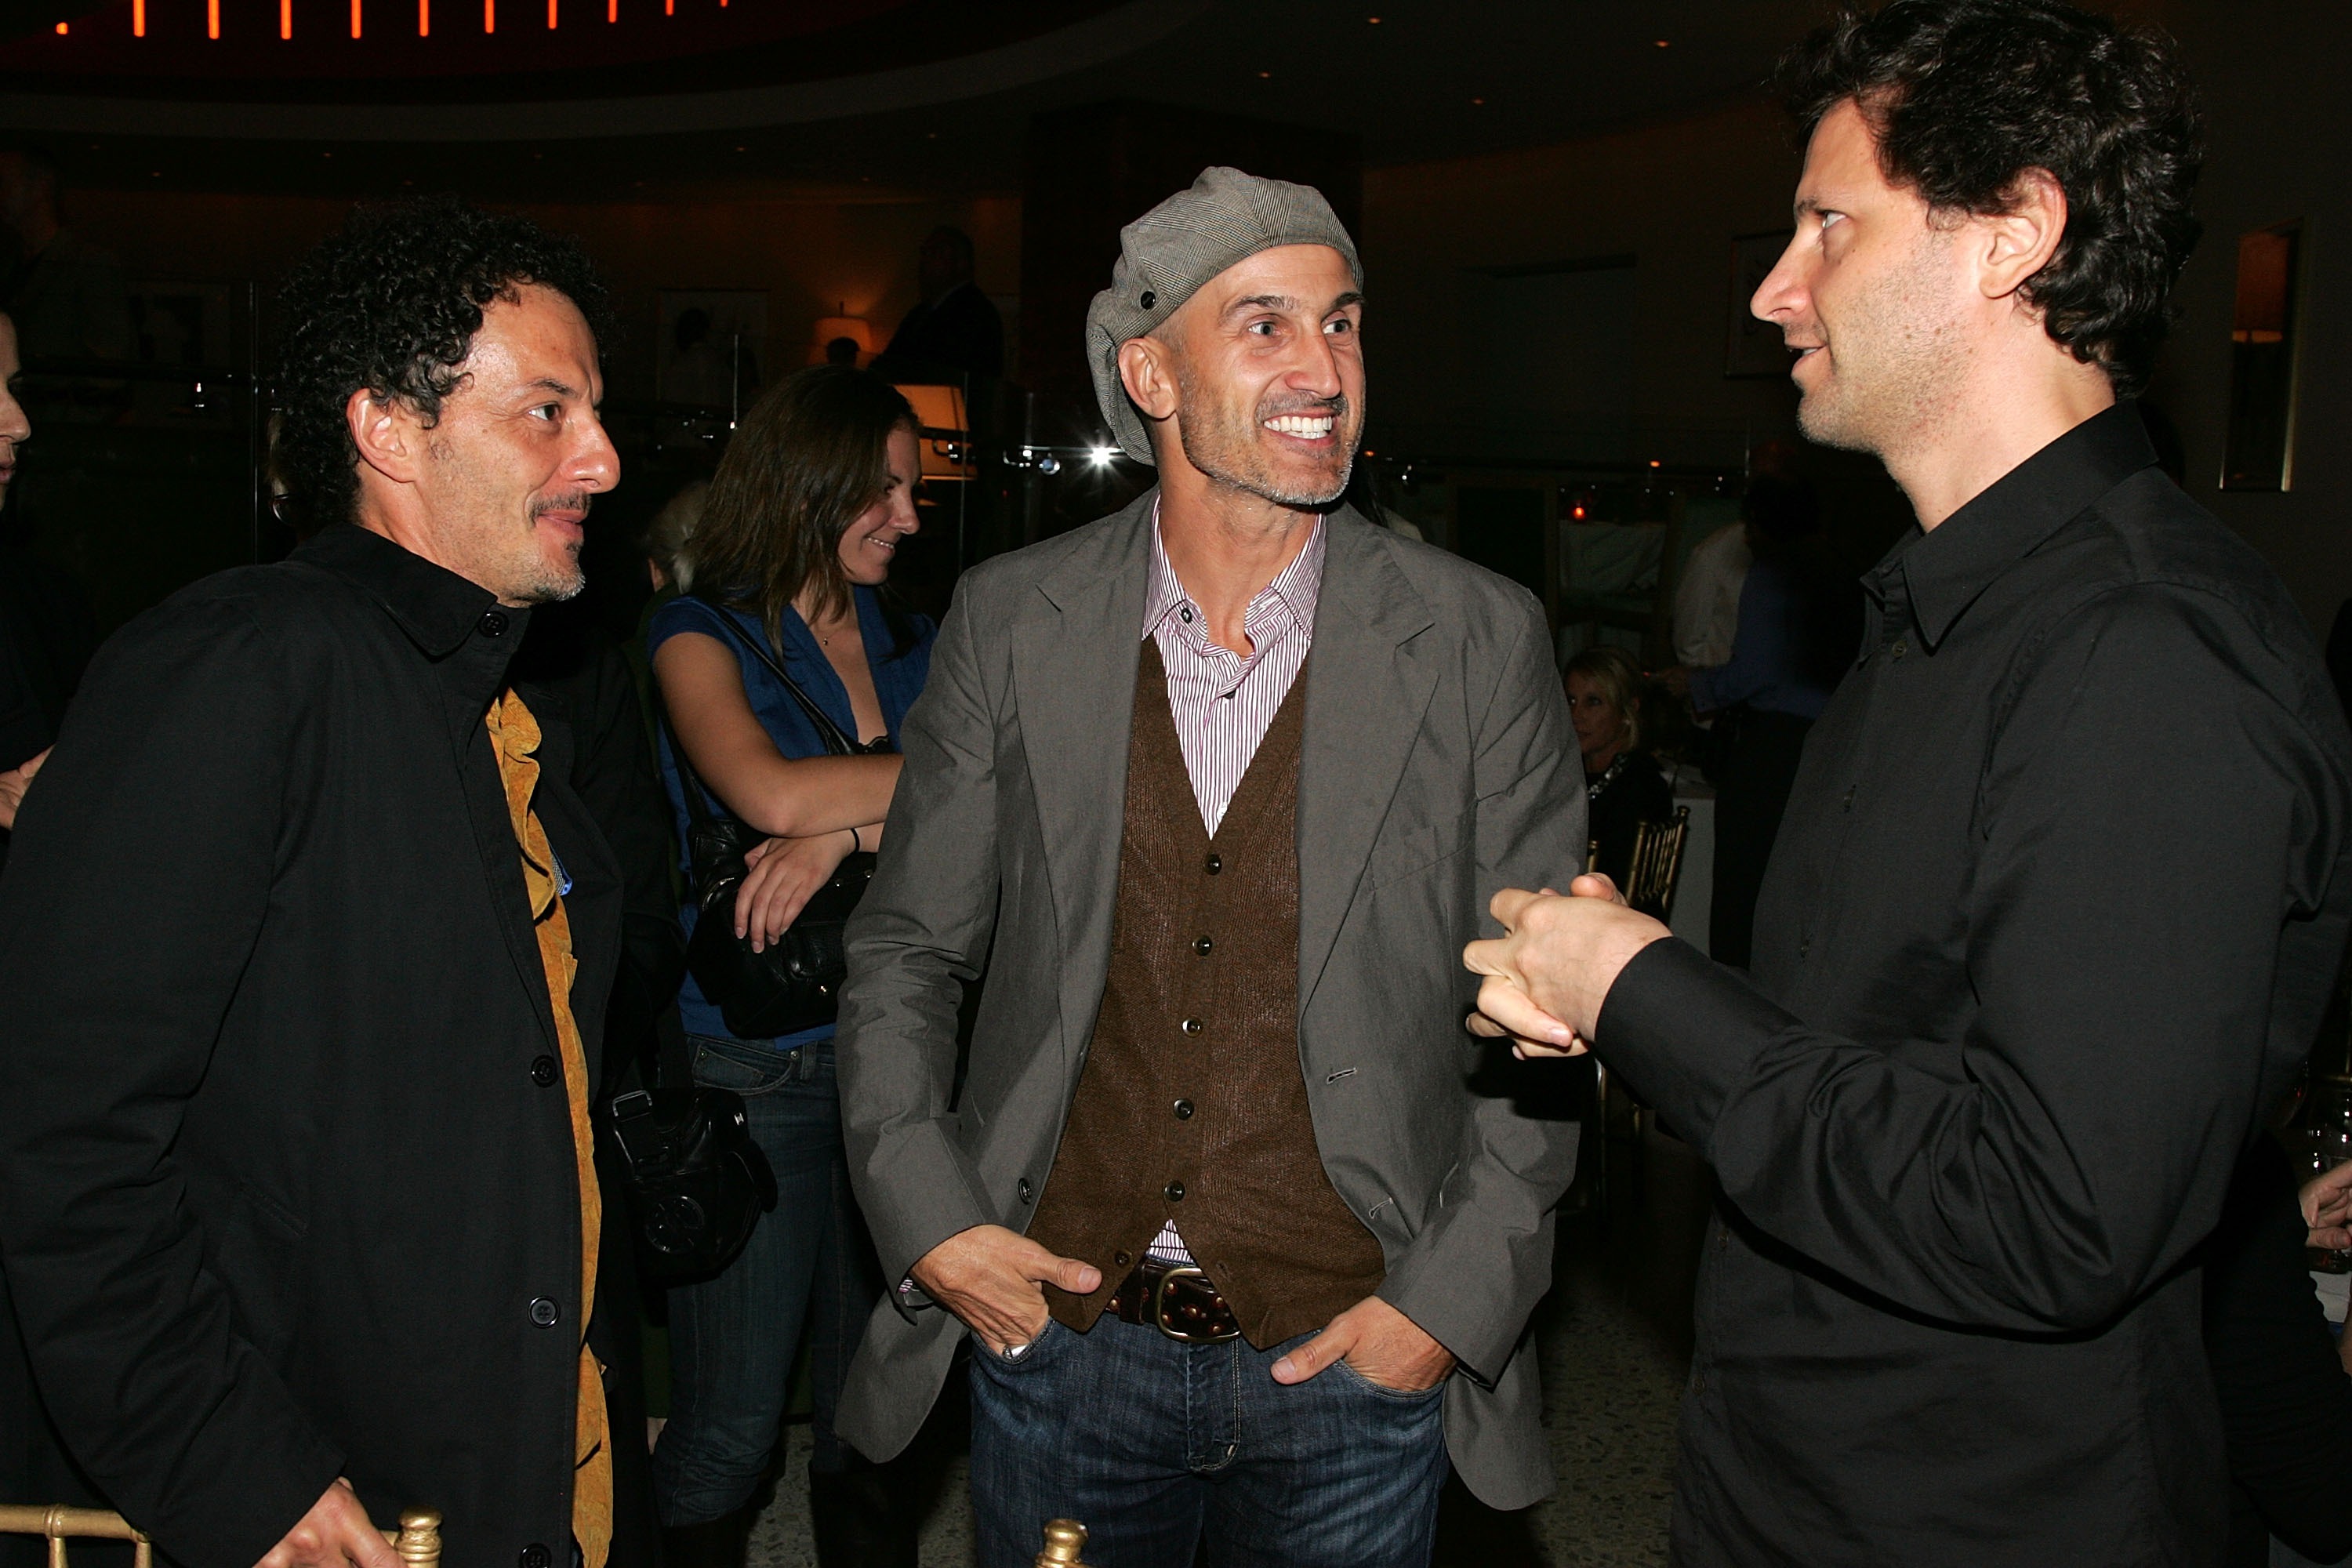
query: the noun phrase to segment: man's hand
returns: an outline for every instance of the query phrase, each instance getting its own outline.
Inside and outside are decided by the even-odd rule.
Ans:
[[[1075,1295],[1087,1295],[1101,1286],[1100,1269],[1076,1260],[1057,1257],[1045,1247],[1003,1226],[985,1225],[968,1229],[938,1245],[915,1264],[909,1273],[919,1287],[965,1323],[990,1350],[1000,1354],[1030,1344],[1044,1331],[1049,1315],[1040,1284],[1050,1283]]]
[[[0,830],[13,830],[14,823],[29,784],[50,753],[50,749],[45,749],[15,768],[0,772]]]
[[[1454,1355],[1391,1303],[1373,1296],[1341,1312],[1318,1335],[1280,1358],[1271,1372],[1278,1384],[1294,1384],[1307,1381],[1341,1359],[1369,1382],[1397,1393],[1420,1393],[1435,1386],[1452,1373],[1456,1363]]]
[[[838,829],[809,837],[766,839],[745,853],[748,873],[740,887],[734,912],[735,935],[751,938],[755,953],[777,941],[797,917],[814,893],[826,884],[856,842],[849,829]]]
[[[1480,989],[1479,1012],[1469,1020],[1472,1031],[1489,1038],[1513,1038],[1515,1054],[1524,1058],[1580,1055],[1591,1038],[1601,1005],[1623,966],[1643,947],[1672,933],[1663,923],[1627,908],[1609,878],[1587,873],[1570,883],[1570,897],[1507,889],[1496,894],[1489,910],[1507,932],[1503,938],[1472,942],[1465,949],[1465,966],[1488,977]]]
[[[361,1568],[404,1568],[402,1560],[370,1520],[348,1479],[338,1479],[287,1534],[259,1563],[256,1568],[344,1568],[347,1563]]]
[[[2300,1191],[2300,1205],[2308,1230],[2307,1247],[2336,1251],[2352,1250],[2352,1162],[2345,1162],[2304,1184]]]

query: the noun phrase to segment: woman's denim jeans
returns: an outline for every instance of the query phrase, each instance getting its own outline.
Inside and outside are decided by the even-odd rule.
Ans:
[[[749,1501],[768,1470],[787,1403],[803,1324],[811,1331],[814,1408],[813,1470],[840,1471],[852,1458],[832,1430],[840,1389],[868,1316],[883,1294],[877,1260],[851,1193],[843,1150],[832,1038],[783,1053],[757,1043],[695,1035],[693,1075],[697,1084],[731,1089],[744,1098],[751,1131],[773,1168],[779,1196],[775,1210],[761,1218],[744,1252],[715,1279],[668,1292],[672,1385],[669,1416],[653,1457],[661,1523],[677,1528],[722,1518]]]

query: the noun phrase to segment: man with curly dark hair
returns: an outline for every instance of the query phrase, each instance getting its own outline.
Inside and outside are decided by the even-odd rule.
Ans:
[[[358,213],[295,271],[284,295],[282,466],[317,531],[289,560],[207,578],[124,628],[98,658],[17,824],[0,913],[0,1248],[43,1394],[80,1466],[167,1554],[194,1568],[400,1568],[375,1528],[416,1507],[440,1511],[450,1568],[594,1568],[640,1560],[646,1529],[614,1486],[594,1283],[602,1226],[586,1110],[619,942],[619,872],[567,775],[572,737],[552,712],[543,729],[507,674],[533,605],[573,595],[590,500],[617,481],[619,462],[599,420],[598,285],[578,248],[520,221],[437,200]]]
[[[1811,732],[1758,906],[1751,975],[1719,967],[1586,877],[1564,899],[1507,891],[1495,901],[1507,937],[1472,947],[1487,1031],[1518,1034],[1526,1055],[1591,1048],[1701,1152],[1719,1176],[1720,1209],[1705,1251],[1673,1531],[1678,1564],[2053,1566],[2218,1563],[2227,1527],[2222,1429],[2200,1342],[2200,1258],[2236,1165],[2314,1038],[2352,922],[2352,742],[2307,627],[2271,568],[2165,477],[2127,395],[2145,381],[2189,244],[2200,125],[2188,81],[2164,39],[2047,0],[1901,0],[1842,15],[1790,57],[1787,78],[1807,146],[1790,245],[1752,305],[1785,330],[1809,435],[1882,456],[1919,523],[1864,580],[1870,608],[1858,659]]]

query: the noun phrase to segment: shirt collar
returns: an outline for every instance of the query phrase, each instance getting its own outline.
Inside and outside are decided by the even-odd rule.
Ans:
[[[1895,601],[1891,578],[1899,573],[1919,632],[1932,648],[1969,605],[1998,578],[2126,479],[2157,462],[2135,404],[2118,403],[2056,438],[1953,513],[1933,531],[1913,531],[1864,581],[1882,610]]]
[[[1318,517],[1307,542],[1276,577],[1253,599],[1245,614],[1245,624],[1262,624],[1263,615],[1276,609],[1286,613],[1299,632],[1312,639],[1327,546],[1325,520]],[[1165,553],[1160,531],[1159,504],[1155,498],[1151,521],[1152,542],[1141,637],[1151,637],[1172,614],[1192,602]]]
[[[378,534],[352,523],[328,527],[297,548],[293,556],[350,582],[382,605],[422,652],[437,661],[453,652],[478,629],[488,633],[489,615],[499,615],[500,646],[509,649],[520,644],[529,623],[529,610],[499,606],[493,593]]]

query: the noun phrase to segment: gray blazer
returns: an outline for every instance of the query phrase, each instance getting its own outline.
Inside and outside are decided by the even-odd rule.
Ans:
[[[1520,1353],[1530,1310],[1549,1286],[1554,1206],[1574,1173],[1575,1124],[1532,1120],[1468,1081],[1483,1053],[1462,1026],[1475,989],[1459,957],[1467,940],[1495,931],[1485,907],[1499,887],[1558,885],[1583,865],[1586,794],[1541,610],[1522,587],[1342,510],[1332,517],[1310,663],[1299,789],[1299,1048],[1320,1153],[1339,1194],[1382,1242],[1389,1273],[1380,1293],[1451,1350],[1463,1364],[1444,1400],[1451,1458],[1475,1492],[1494,1507],[1523,1507],[1553,1489],[1533,1355]],[[878,871],[851,927],[837,1051],[849,1167],[888,1279],[898,1279],[938,1242],[982,1223],[1025,1230],[1048,1175],[1106,986],[1152,517],[1150,494],[1118,514],[965,574],[934,648],[928,686],[902,727],[905,759]],[[963,1329],[943,1310],[901,1311],[893,1300],[874,1317],[854,1364],[837,1428],[870,1458],[900,1452],[933,1405]],[[987,972],[961,1098],[952,1099],[960,984]]]

